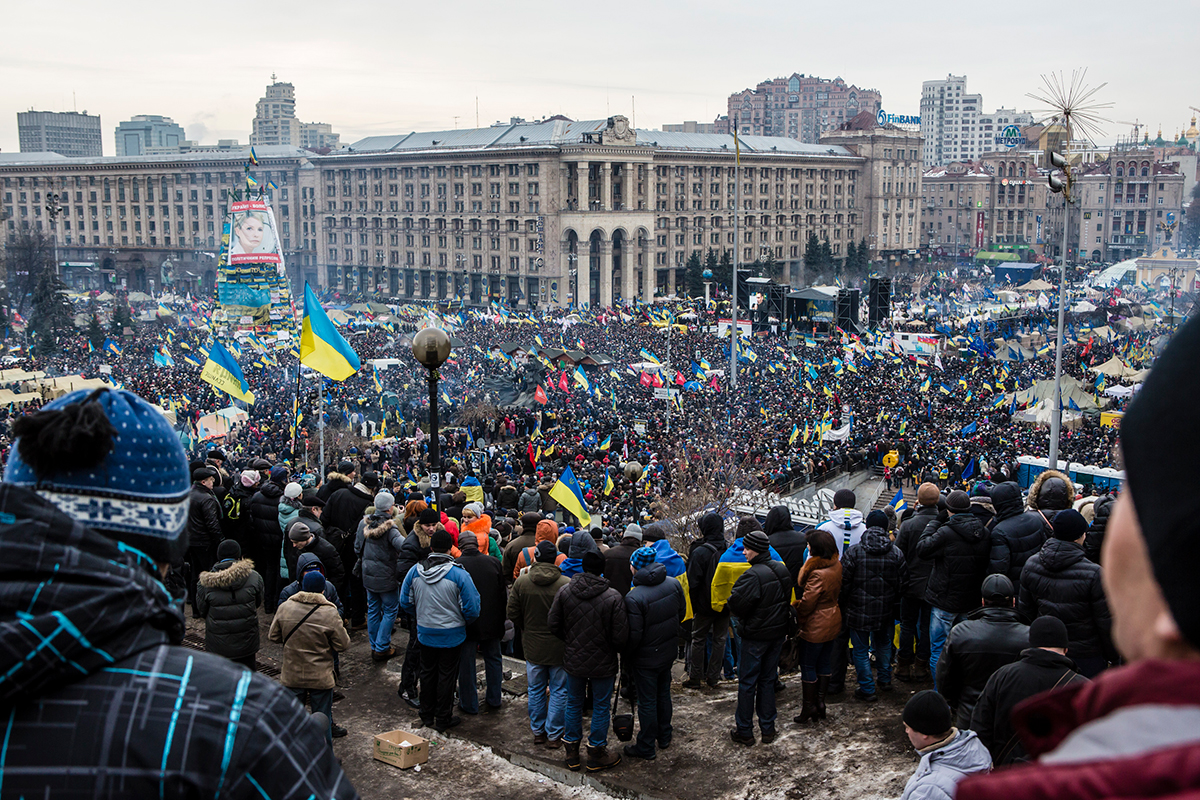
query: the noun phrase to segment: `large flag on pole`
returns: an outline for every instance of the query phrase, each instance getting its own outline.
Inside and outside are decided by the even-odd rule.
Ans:
[[[361,362],[354,351],[332,324],[310,286],[306,281],[301,334],[301,363],[334,380],[342,381],[354,374],[361,368]]]
[[[255,396],[250,390],[242,371],[234,358],[219,341],[214,341],[200,376],[202,380],[237,399],[250,403],[255,403]]]
[[[562,475],[549,492],[550,496],[557,501],[569,512],[579,519],[581,528],[586,530],[590,525],[591,518],[584,498],[584,494],[569,465],[564,471]]]

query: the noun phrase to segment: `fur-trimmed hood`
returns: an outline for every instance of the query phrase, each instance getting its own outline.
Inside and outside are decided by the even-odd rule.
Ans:
[[[214,566],[212,571],[199,573],[198,582],[207,588],[232,590],[240,587],[250,576],[254,568],[253,560],[246,558],[237,560],[220,562]]]
[[[1027,502],[1030,510],[1061,510],[1071,508],[1074,502],[1076,490],[1074,484],[1068,476],[1056,470],[1046,470],[1039,474],[1031,486],[1028,495]]]
[[[397,527],[394,517],[388,515],[380,518],[380,515],[373,514],[368,516],[364,525],[364,535],[366,538],[375,539],[382,537],[389,529]]]
[[[290,597],[289,600],[294,600],[300,603],[308,605],[325,605],[334,606],[333,602],[320,593],[300,591]]]
[[[337,480],[343,482],[348,486],[352,484],[353,480],[348,476],[336,471],[331,471],[327,476],[327,482]]]

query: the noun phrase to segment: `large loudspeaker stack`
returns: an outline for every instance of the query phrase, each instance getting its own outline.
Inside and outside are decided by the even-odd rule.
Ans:
[[[836,305],[836,322],[837,326],[848,332],[858,332],[858,324],[857,324],[860,301],[861,289],[842,289],[838,291]]]
[[[890,317],[891,285],[891,278],[870,277],[868,294],[868,306],[869,326],[873,329],[883,325]]]

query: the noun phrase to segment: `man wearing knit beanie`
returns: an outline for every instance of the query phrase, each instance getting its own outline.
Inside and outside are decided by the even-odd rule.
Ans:
[[[923,690],[913,695],[906,704],[902,714],[905,730],[912,745],[921,756],[919,765],[906,785],[900,800],[917,800],[925,798],[955,798],[955,785],[966,776],[975,773],[986,773],[991,767],[991,756],[973,730],[961,730],[952,726],[951,712],[946,700],[934,690]]]
[[[977,732],[981,740],[991,753],[995,767],[1028,761],[1028,757],[1019,737],[1015,733],[1012,721],[1012,711],[1020,703],[1033,696],[1049,690],[1087,682],[1076,670],[1073,662],[1068,655],[1068,632],[1063,622],[1054,616],[1041,616],[1028,628],[1028,647],[1022,651],[1020,659],[997,670],[988,680],[973,710],[970,727]]]
[[[969,496],[964,491],[954,490],[947,495],[946,504],[950,517],[943,523],[938,520],[930,521],[915,547],[917,557],[933,562],[924,597],[931,607],[930,622],[930,672],[936,674],[938,659],[949,631],[969,613],[979,607],[981,600],[981,586],[989,566],[990,544],[988,533],[979,518],[971,512]]]
[[[917,556],[917,543],[929,524],[941,518],[938,506],[940,494],[935,484],[926,481],[917,488],[918,506],[912,514],[902,521],[896,535],[895,543],[905,557],[906,577],[904,592],[901,602],[900,626],[896,678],[902,681],[923,680],[930,677],[929,638],[930,618],[932,607],[925,597],[927,586],[933,567],[933,561]]]
[[[190,792],[197,796],[243,793],[256,781],[272,798],[293,794],[350,798],[355,793],[316,727],[283,686],[220,656],[180,647],[185,631],[183,609],[163,585],[171,566],[185,556],[190,473],[179,437],[159,410],[130,391],[105,388],[74,391],[10,422],[11,447],[0,492],[5,524],[0,526],[4,590],[0,599],[0,694],[7,712],[3,772],[5,796],[81,795],[143,797]],[[222,775],[211,757],[234,739],[254,760],[234,758]],[[195,725],[173,722],[180,709],[198,710]],[[164,744],[173,741],[169,759],[163,761]],[[278,723],[271,731],[260,725],[265,718]]]
[[[629,632],[625,603],[620,594],[609,586],[603,575],[604,559],[595,549],[590,536],[582,533],[574,535],[572,542],[584,540],[593,547],[580,554],[581,570],[555,595],[547,618],[549,630],[565,642],[563,663],[567,678],[567,696],[562,740],[566,750],[566,766],[574,772],[581,768],[582,714],[587,687],[591,686],[593,702],[590,730],[587,739],[586,767],[589,773],[609,768],[621,763],[621,754],[607,749],[612,696],[618,667],[618,655],[624,648]]]
[[[536,562],[514,580],[507,602],[507,616],[519,633],[526,662],[528,717],[534,743],[554,750],[561,746],[567,693],[567,675],[563,668],[564,642],[549,631],[548,615],[555,597],[570,581],[555,564],[560,554],[552,541],[540,541],[533,550]]]
[[[280,682],[293,692],[301,704],[308,703],[314,713],[322,713],[331,720],[326,736],[332,739],[333,730],[332,717],[335,653],[348,649],[350,640],[336,607],[324,594],[325,579],[319,570],[305,572],[301,580],[301,591],[291,596],[281,604],[271,623],[269,639],[283,646]]]
[[[407,572],[400,590],[400,606],[406,614],[415,618],[415,632],[420,648],[420,687],[419,714],[423,723],[442,733],[462,720],[452,715],[454,690],[461,662],[461,649],[466,638],[466,627],[480,616],[480,595],[466,570],[456,562],[450,553],[453,543],[449,533],[439,527],[430,536],[431,554]]]
[[[634,682],[640,727],[636,743],[624,745],[623,752],[632,757],[653,760],[656,756],[656,747],[668,747],[673,737],[672,721],[671,672],[676,656],[680,625],[686,612],[686,600],[681,583],[668,575],[665,565],[656,561],[656,552],[653,547],[646,546],[636,549],[630,558],[629,570],[633,575],[633,587],[624,599],[631,632],[624,660]]]
[[[1066,509],[1055,514],[1052,519],[1054,536],[1043,545],[1040,551],[1029,558],[1021,572],[1018,602],[1018,611],[1030,620],[1046,614],[1059,617],[1066,626],[1070,639],[1071,657],[1080,673],[1089,678],[1097,675],[1117,658],[1111,639],[1111,619],[1102,584],[1100,567],[1086,558],[1083,547],[1088,525],[1081,514],[1073,509]]]
[[[862,514],[855,508],[857,501],[855,493],[848,489],[841,489],[834,493],[833,502],[834,508],[829,515],[829,519],[820,525],[819,529],[828,531],[834,538],[839,550],[839,558],[849,546],[857,543],[866,529]]]
[[[1171,339],[1122,420],[1121,435],[1126,484],[1109,517],[1101,553],[1103,586],[1113,617],[1112,639],[1128,666],[1105,671],[1091,683],[1073,686],[1030,701],[1014,713],[1014,725],[1038,763],[963,782],[958,798],[1010,798],[1018,796],[1157,797],[1193,795],[1200,786],[1200,741],[1195,720],[1200,717],[1200,604],[1200,493],[1195,490],[1200,474],[1194,454],[1200,450],[1200,426],[1191,423],[1200,389],[1200,317],[1193,316]]]
[[[743,572],[734,584],[727,604],[732,615],[738,619],[738,631],[743,639],[738,667],[739,682],[735,726],[730,733],[733,742],[749,746],[754,744],[753,721],[756,710],[763,744],[772,743],[777,735],[775,698],[779,659],[785,638],[789,633],[793,581],[783,563],[772,558],[768,536],[761,530],[752,530],[743,537],[743,555],[750,566]]]

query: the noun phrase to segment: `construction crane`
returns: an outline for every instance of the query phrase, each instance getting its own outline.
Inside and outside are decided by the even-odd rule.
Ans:
[[[1128,121],[1122,121],[1116,120],[1117,124],[1130,125],[1132,128],[1133,133],[1131,142],[1135,144],[1138,142],[1140,131],[1144,125],[1137,121],[1130,122]]]

